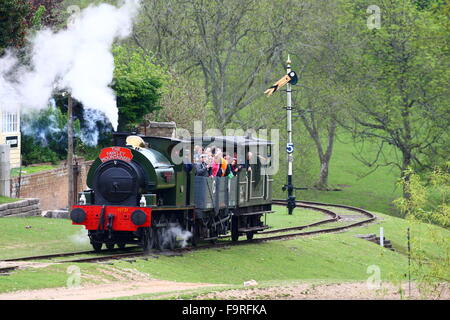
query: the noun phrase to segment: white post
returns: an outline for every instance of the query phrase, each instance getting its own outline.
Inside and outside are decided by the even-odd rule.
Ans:
[[[0,195],[2,196],[11,197],[10,184],[10,145],[4,144],[6,145],[0,145]]]
[[[380,227],[380,246],[384,247],[384,231],[383,227]]]
[[[293,171],[292,173],[293,161],[292,128],[292,101],[291,97],[292,91],[291,85],[288,81],[286,90],[287,94],[287,144],[287,148],[286,148],[288,164],[287,189],[288,193],[288,214],[291,215],[295,206],[295,198],[293,194],[294,189],[292,179]],[[287,74],[291,73],[291,60],[288,54],[287,65]],[[292,150],[287,150],[289,145],[289,148]]]
[[[288,143],[291,144],[292,142],[292,102],[291,95],[292,91],[291,84],[287,82],[287,90],[286,88],[287,96],[287,125]],[[288,175],[292,177],[292,166],[293,158],[292,154],[288,153],[287,158],[288,156]],[[286,71],[288,75],[291,70],[291,61],[289,56],[288,54],[287,66],[287,70]]]

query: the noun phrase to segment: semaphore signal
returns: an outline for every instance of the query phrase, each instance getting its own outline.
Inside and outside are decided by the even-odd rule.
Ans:
[[[292,100],[291,96],[292,92],[291,85],[295,85],[298,81],[298,78],[296,72],[291,70],[291,60],[288,54],[287,64],[286,68],[287,74],[280,79],[271,87],[267,89],[264,93],[268,96],[270,96],[279,89],[285,85],[287,85],[286,94],[287,92],[287,108],[286,106],[287,114],[287,140],[286,151],[287,153],[288,165],[287,184],[282,187],[284,192],[287,188],[288,193],[287,204],[288,212],[291,216],[293,210],[296,206],[295,197],[293,194],[294,187],[292,181],[292,173],[293,159],[294,145],[292,141]]]

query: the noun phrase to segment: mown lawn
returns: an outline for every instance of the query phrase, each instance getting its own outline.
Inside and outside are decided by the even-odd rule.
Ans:
[[[87,234],[83,231],[84,227],[73,226],[70,220],[62,219],[52,219],[40,217],[26,217],[20,218],[8,217],[6,218],[0,218],[0,259],[4,259],[27,256],[84,250],[91,250]]]
[[[340,233],[318,235],[288,240],[238,246],[214,250],[203,250],[187,253],[182,256],[160,256],[146,260],[138,260],[133,263],[122,261],[114,262],[114,266],[121,268],[134,268],[149,275],[153,278],[178,281],[199,282],[233,285],[241,285],[245,281],[252,279],[263,285],[283,281],[366,281],[370,275],[367,267],[375,265],[379,268],[382,281],[405,280],[408,270],[406,230],[409,225],[412,229],[412,238],[415,244],[420,239],[421,247],[428,256],[442,256],[448,248],[437,247],[432,241],[428,229],[449,239],[450,231],[434,226],[423,224],[412,225],[406,220],[378,213],[379,220],[375,223]],[[79,231],[66,220],[54,220],[42,218],[12,219],[8,223],[9,244],[0,248],[1,256],[20,256],[13,247],[33,249],[32,254],[45,253],[76,250],[67,238]],[[67,279],[67,268],[71,263],[37,269],[20,270],[8,276],[0,277],[0,292],[35,288],[64,286]],[[267,216],[268,222],[277,227],[286,226],[291,223],[297,225],[314,218],[323,219],[322,215],[314,217],[307,215],[313,211],[296,210],[293,216],[288,216],[284,208],[278,207],[275,213]],[[378,233],[380,226],[384,227],[385,236],[392,242],[398,252],[393,252],[370,242],[355,237],[356,234]],[[101,264],[76,264],[84,275],[97,274]],[[4,230],[6,219],[0,219],[0,227]],[[29,230],[24,228],[25,222],[33,227]],[[8,236],[1,232],[0,236],[4,239]],[[413,246],[413,251],[420,248]]]
[[[53,169],[59,167],[55,165],[37,165],[35,166],[30,166],[18,168],[15,168],[11,169],[11,177],[17,177],[20,175],[20,171],[22,171],[22,176],[43,171],[45,171]]]
[[[14,202],[19,200],[21,199],[12,198],[1,196],[0,197],[0,204],[9,203]]]
[[[248,280],[253,279],[259,282],[309,280],[347,281],[364,280],[368,279],[367,267],[374,265],[380,268],[382,280],[404,280],[408,270],[408,262],[406,253],[406,230],[410,223],[402,219],[380,214],[381,220],[373,224],[341,233],[320,235],[266,243],[232,247],[226,249],[199,251],[187,254],[181,257],[162,257],[145,261],[139,261],[132,265],[139,270],[148,273],[155,278],[180,281],[238,284]],[[450,236],[450,231],[438,227],[421,224],[419,228],[413,227],[412,232],[412,237],[421,240],[422,247],[427,254],[435,256],[444,254],[441,248],[436,247],[427,233],[428,227],[446,236]],[[394,245],[399,251],[393,252],[370,242],[355,237],[356,234],[378,233],[380,225],[384,227],[385,236],[392,241]],[[117,262],[117,266],[125,266],[127,262]]]

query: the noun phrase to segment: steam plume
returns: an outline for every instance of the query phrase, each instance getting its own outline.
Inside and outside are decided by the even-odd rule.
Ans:
[[[31,57],[29,66],[20,66],[14,52],[10,51],[0,60],[0,103],[2,108],[10,111],[30,108],[38,109],[47,107],[49,99],[55,89],[66,89],[70,91],[73,97],[82,103],[85,107],[105,112],[114,129],[117,129],[118,117],[115,94],[109,86],[113,79],[114,61],[111,51],[111,47],[115,39],[123,39],[131,33],[133,19],[136,15],[139,7],[139,0],[125,0],[123,5],[118,8],[108,4],[92,5],[81,11],[67,29],[56,32],[49,29],[45,29],[38,32],[31,42]]]

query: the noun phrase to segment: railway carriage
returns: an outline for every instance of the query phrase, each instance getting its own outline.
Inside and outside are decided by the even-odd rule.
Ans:
[[[86,226],[92,246],[98,251],[105,245],[109,250],[117,246],[122,248],[131,243],[140,244],[145,250],[154,249],[175,248],[179,239],[188,236],[192,245],[196,245],[199,241],[215,241],[221,236],[230,234],[233,241],[244,235],[251,240],[256,232],[269,228],[263,221],[264,214],[271,212],[272,194],[272,179],[268,169],[271,163],[272,142],[249,137],[205,137],[182,140],[171,138],[130,135],[123,133],[114,133],[114,147],[104,148],[92,165],[87,177],[88,189],[79,194],[80,203],[72,208],[70,216],[73,224]],[[237,157],[237,161],[241,168],[235,176],[215,177],[197,176],[192,164],[194,151],[197,144],[205,148],[215,146],[227,153]]]

